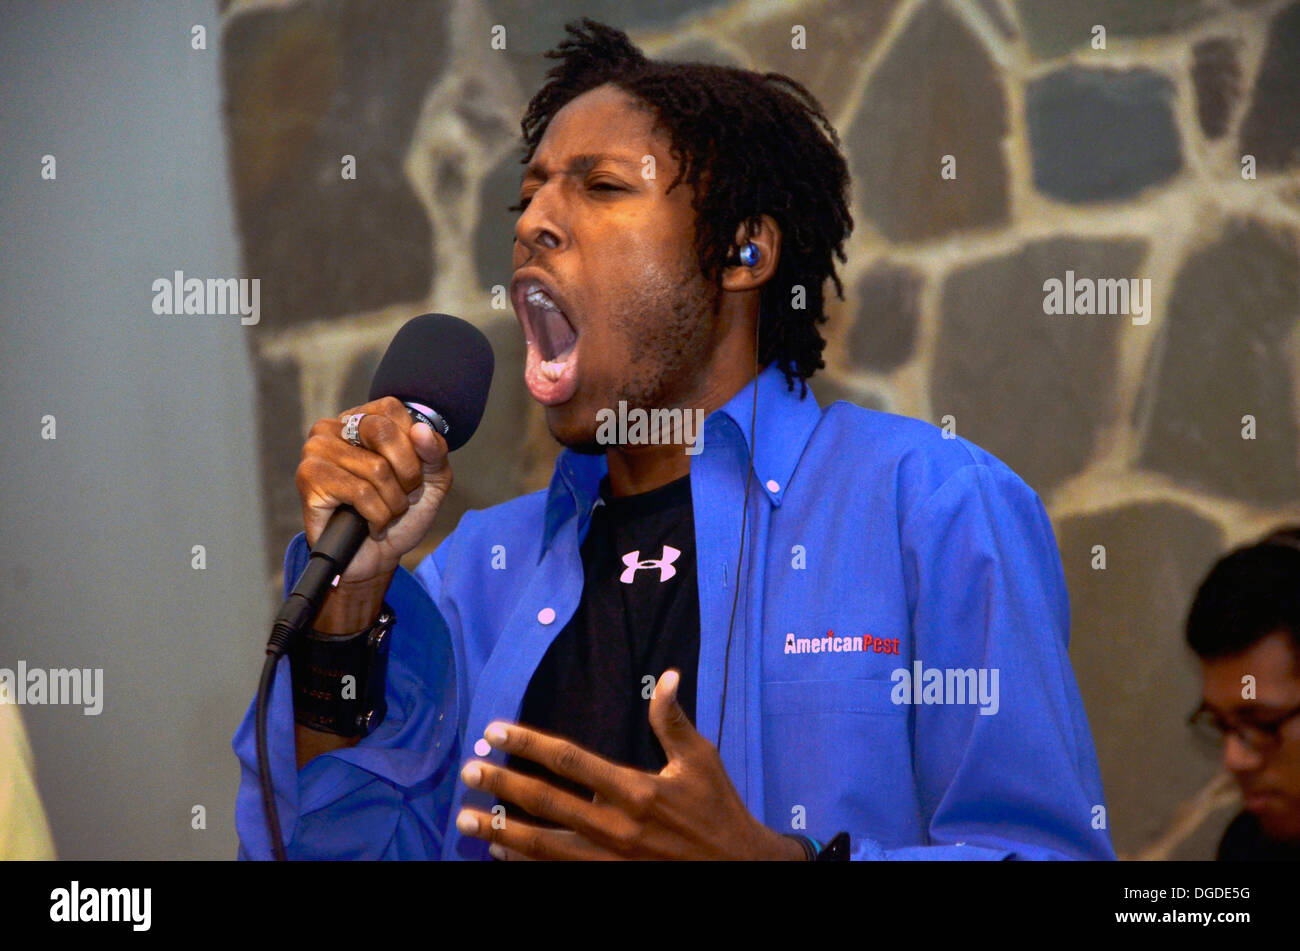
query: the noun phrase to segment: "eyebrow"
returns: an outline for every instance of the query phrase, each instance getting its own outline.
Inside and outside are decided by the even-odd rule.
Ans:
[[[570,161],[567,170],[567,174],[584,174],[592,169],[598,163],[603,161],[633,168],[639,168],[641,164],[628,158],[608,153],[587,153],[573,156]],[[535,160],[525,168],[521,181],[546,177],[546,169],[544,164]]]

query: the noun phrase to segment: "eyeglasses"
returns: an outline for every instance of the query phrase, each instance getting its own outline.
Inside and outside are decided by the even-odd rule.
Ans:
[[[1227,723],[1203,703],[1191,715],[1187,721],[1198,739],[1215,747],[1220,746],[1229,733],[1236,735],[1249,749],[1260,754],[1267,754],[1276,750],[1281,741],[1280,732],[1285,725],[1300,714],[1300,705],[1269,723]]]

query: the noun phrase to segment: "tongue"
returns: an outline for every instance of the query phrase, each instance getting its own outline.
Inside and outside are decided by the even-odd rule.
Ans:
[[[576,333],[561,311],[544,308],[537,308],[534,321],[538,347],[544,359],[548,361],[554,360],[568,352],[576,341]]]

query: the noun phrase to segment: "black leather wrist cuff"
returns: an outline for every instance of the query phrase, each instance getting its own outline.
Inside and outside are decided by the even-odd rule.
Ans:
[[[381,724],[386,714],[385,690],[388,651],[396,615],[385,602],[379,615],[369,628],[351,635],[328,635],[309,630],[294,638],[289,651],[293,685],[295,722],[311,729],[348,737],[369,735]]]

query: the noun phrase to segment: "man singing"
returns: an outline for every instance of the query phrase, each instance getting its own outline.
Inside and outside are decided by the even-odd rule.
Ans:
[[[549,56],[558,60],[521,121],[526,151],[513,253],[512,301],[528,345],[524,380],[563,449],[548,489],[469,514],[412,575],[398,563],[427,533],[452,481],[444,441],[388,398],[315,423],[297,473],[306,526],[285,557],[291,585],[334,508],[355,505],[372,531],[316,619],[317,643],[357,643],[393,622],[386,670],[332,668],[339,684],[309,688],[284,664],[270,706],[272,770],[288,856],[298,858],[1004,859],[1113,857],[1094,747],[1067,654],[1068,596],[1049,520],[1037,496],[997,458],[926,423],[837,402],[823,413],[804,384],[823,364],[823,293],[851,229],[847,170],[835,132],[805,88],[781,75],[646,60],[621,32],[584,19]],[[268,858],[250,709],[234,740],[243,768],[237,819],[243,857]],[[328,713],[338,697],[376,688],[388,706],[384,718],[355,726]],[[636,411],[683,421],[653,442],[641,427],[608,425],[612,413]]]

